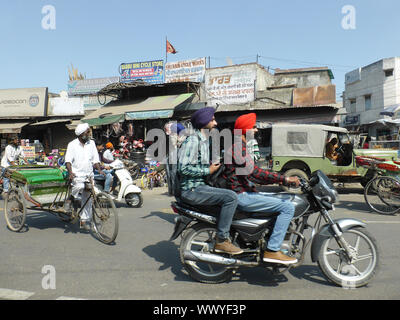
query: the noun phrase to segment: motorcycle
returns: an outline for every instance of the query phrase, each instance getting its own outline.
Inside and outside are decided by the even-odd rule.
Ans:
[[[280,274],[301,265],[304,261],[306,251],[311,244],[311,256],[312,262],[316,262],[326,278],[337,285],[345,287],[355,288],[367,285],[375,275],[380,263],[379,252],[376,240],[366,229],[366,224],[356,219],[346,218],[333,220],[328,212],[334,209],[334,204],[338,198],[338,194],[332,183],[323,172],[318,170],[312,174],[310,181],[302,180],[300,184],[303,194],[280,193],[272,194],[276,197],[289,200],[295,205],[295,212],[281,248],[284,253],[298,259],[297,264],[287,265],[263,262],[263,252],[274,226],[277,213],[253,213],[237,211],[233,219],[230,231],[233,243],[244,251],[242,254],[233,256],[214,252],[217,218],[218,220],[219,208],[208,206],[193,206],[178,200],[171,204],[173,211],[179,215],[176,219],[175,228],[170,240],[175,240],[182,234],[180,246],[180,258],[184,267],[192,278],[198,281],[206,283],[219,283],[229,281],[237,267],[266,267],[276,274]],[[309,222],[310,218],[315,213],[319,213],[313,225]],[[311,230],[308,240],[306,234],[307,230]],[[323,218],[326,223],[320,227]]]
[[[119,188],[118,195],[116,201],[121,201],[125,199],[126,204],[132,207],[138,208],[142,206],[143,202],[143,198],[141,193],[141,189],[133,183],[133,180],[129,172],[124,165],[122,161],[117,159],[108,165],[114,170],[115,174],[119,181]],[[104,184],[104,180],[95,180],[96,184],[95,187],[102,191]]]

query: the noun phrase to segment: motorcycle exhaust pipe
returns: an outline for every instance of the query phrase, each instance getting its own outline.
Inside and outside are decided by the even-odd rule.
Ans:
[[[178,210],[179,210],[184,213],[184,214],[193,218],[195,218],[212,224],[216,224],[217,223],[217,219],[215,217],[205,214],[182,208],[178,206],[176,206]]]
[[[249,267],[253,266],[257,266],[260,264],[257,262],[249,262],[237,259],[223,257],[215,254],[211,254],[191,251],[189,250],[185,250],[183,256],[185,260],[186,260],[198,262],[205,262],[224,265],[233,267],[236,266],[245,266]]]

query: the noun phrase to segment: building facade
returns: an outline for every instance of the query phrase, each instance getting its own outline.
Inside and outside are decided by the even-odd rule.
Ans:
[[[354,70],[345,74],[345,90],[343,94],[343,99],[347,114],[344,121],[343,126],[352,129],[358,128],[367,133],[372,137],[377,137],[390,134],[393,130],[382,121],[378,121],[385,119],[384,114],[386,110],[393,110],[392,114],[388,113],[389,117],[394,119],[398,117],[396,110],[397,106],[400,106],[400,57],[392,57],[383,59],[366,66]]]

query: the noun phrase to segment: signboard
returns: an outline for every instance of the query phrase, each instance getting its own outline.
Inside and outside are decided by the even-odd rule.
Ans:
[[[53,97],[49,99],[49,105],[48,116],[74,115],[84,115],[83,103],[83,99],[80,97]]]
[[[13,89],[0,89],[0,118],[21,117],[31,117],[29,116],[38,117],[47,116],[47,87],[42,88]]]
[[[21,148],[23,152],[24,157],[28,159],[35,159],[35,146],[21,146]]]
[[[89,96],[84,96],[82,97],[83,101],[83,106],[84,110],[93,110],[98,109],[102,107],[112,101],[117,99],[115,97],[100,95],[99,97],[96,95],[87,95]]]
[[[208,69],[205,76],[205,82],[207,105],[214,106],[217,104],[240,104],[254,101],[255,97],[255,91],[256,69],[252,69],[248,67],[238,67],[234,66],[232,67],[224,68]]]
[[[356,114],[358,115],[348,115],[345,117],[344,124],[347,125],[358,125],[360,122],[360,114]]]
[[[119,82],[119,77],[109,77],[105,78],[97,78],[91,79],[77,80],[69,81],[68,84],[68,95],[72,95],[95,94],[96,93],[105,87],[110,84]]]
[[[120,65],[120,75],[121,73],[120,81],[124,83],[128,82],[137,81],[142,81],[150,83],[163,83],[164,65],[164,60],[155,60],[153,61],[140,62],[130,63],[124,63]]]
[[[170,62],[166,63],[165,68],[165,83],[176,82],[203,82],[205,74],[206,66],[206,58],[201,58],[197,59],[189,60],[174,62]]]

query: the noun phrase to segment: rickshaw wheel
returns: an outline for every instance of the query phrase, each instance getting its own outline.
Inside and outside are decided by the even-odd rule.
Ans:
[[[4,207],[5,217],[8,228],[12,231],[17,232],[21,230],[25,223],[26,217],[26,206],[21,189],[11,188],[10,189],[5,200],[5,209]]]
[[[101,193],[96,194],[92,207],[93,223],[93,228],[99,240],[104,243],[108,244],[113,243],[117,236],[119,227],[117,211],[113,200],[110,196],[103,192],[99,192]]]

